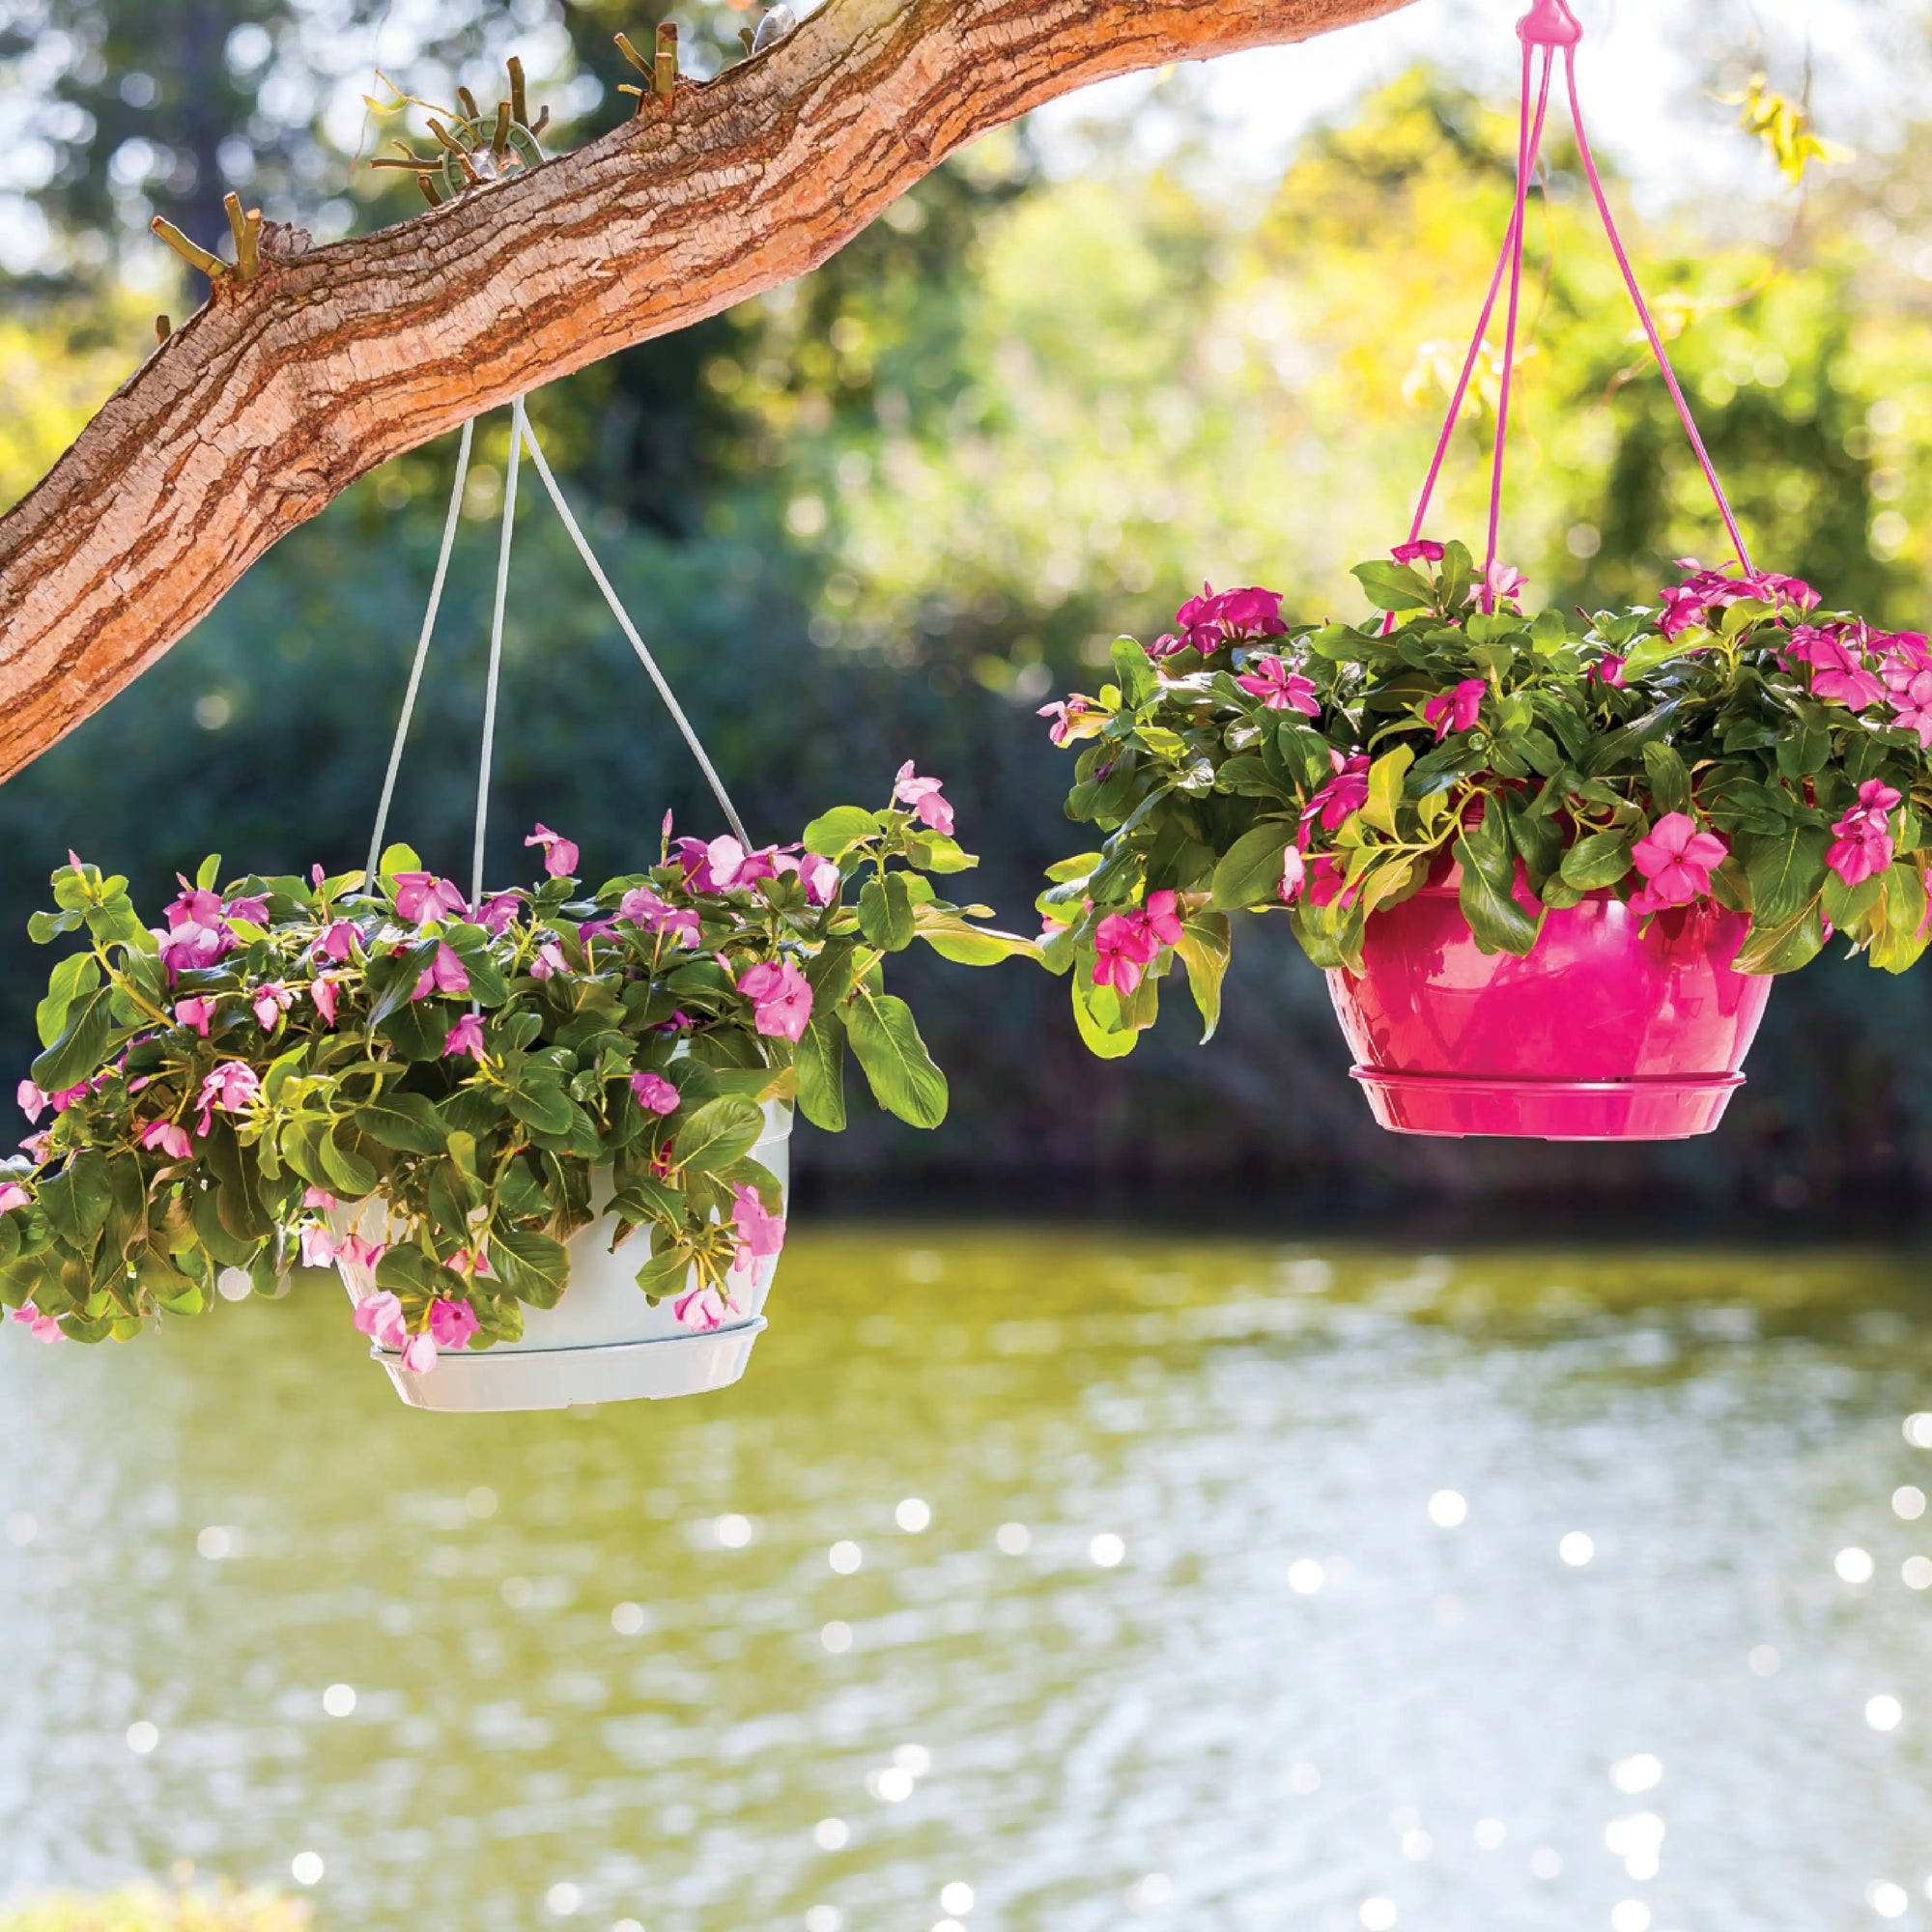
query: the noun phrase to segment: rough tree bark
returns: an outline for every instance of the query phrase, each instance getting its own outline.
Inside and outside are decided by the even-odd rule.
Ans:
[[[228,281],[110,400],[45,478],[0,522],[0,780],[14,773],[99,708],[194,624],[265,549],[373,468],[493,406],[637,342],[676,329],[813,269],[960,145],[1055,97],[1110,75],[1311,36],[1394,10],[1407,0],[833,0],[777,46],[537,169],[514,173],[393,228],[270,263],[246,286]]]

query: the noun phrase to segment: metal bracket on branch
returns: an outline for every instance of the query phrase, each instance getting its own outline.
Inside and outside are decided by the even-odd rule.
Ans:
[[[434,207],[485,181],[497,179],[516,167],[535,167],[545,159],[537,139],[550,121],[548,107],[532,123],[528,116],[525,74],[520,59],[513,56],[506,62],[511,94],[498,102],[494,115],[485,115],[468,87],[457,88],[458,113],[431,114],[427,122],[438,150],[425,157],[400,138],[392,142],[400,156],[375,157],[370,166],[412,172],[425,200]]]

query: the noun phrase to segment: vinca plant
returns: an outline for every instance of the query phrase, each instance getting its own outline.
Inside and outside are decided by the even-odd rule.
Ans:
[[[1125,638],[1113,646],[1114,683],[1044,707],[1055,744],[1079,748],[1067,816],[1105,835],[1098,847],[1056,865],[1040,902],[1044,962],[1072,978],[1074,1010],[1085,1041],[1101,1056],[1124,1055],[1155,1018],[1158,983],[1178,958],[1211,1036],[1236,911],[1282,911],[1317,965],[1359,973],[1374,916],[1434,883],[1455,885],[1473,939],[1486,953],[1530,954],[1549,913],[1612,894],[1644,920],[1743,915],[1739,972],[1775,975],[1803,967],[1837,933],[1883,970],[1906,971],[1928,944],[1927,814],[1932,812],[1932,653],[1923,635],[1880,631],[1853,613],[1821,611],[1818,593],[1792,578],[1690,564],[1655,607],[1586,614],[1523,609],[1520,576],[1499,566],[1486,582],[1463,545],[1417,542],[1354,571],[1379,615],[1362,623],[1289,623],[1276,594],[1254,587],[1194,598],[1150,650]]]
[[[955,962],[986,965],[1036,947],[980,924],[988,910],[942,900],[931,878],[970,868],[940,783],[905,765],[884,810],[840,807],[813,821],[798,846],[748,850],[734,838],[673,839],[668,816],[656,865],[586,891],[574,843],[540,825],[526,842],[543,853],[543,882],[470,903],[401,845],[384,854],[378,876],[246,877],[223,886],[212,857],[151,930],[136,914],[125,881],[77,859],[52,877],[55,909],[31,921],[37,942],[77,934],[88,942],[57,964],[37,1019],[44,1046],[19,1094],[36,1132],[0,1168],[0,1300],[43,1340],[131,1338],[155,1316],[202,1313],[222,1290],[274,1293],[293,1264],[335,1265],[356,1298],[355,1325],[422,1372],[441,1350],[518,1339],[525,1307],[550,1308],[568,1288],[568,1237],[599,1219],[638,1259],[638,1287],[696,1330],[721,1325],[755,1259],[775,1253],[784,1234],[779,1182],[751,1153],[766,1128],[763,1102],[792,1102],[819,1127],[842,1128],[847,1046],[880,1105],[919,1127],[942,1122],[949,1094],[906,1004],[884,988],[884,958],[920,941]],[[372,1219],[347,1210],[375,1198],[383,1239],[348,1231]]]

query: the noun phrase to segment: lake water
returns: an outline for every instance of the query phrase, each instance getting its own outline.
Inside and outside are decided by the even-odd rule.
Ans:
[[[130,1348],[41,1350],[14,1326],[0,1335],[0,1895],[171,1872],[311,1888],[320,1932],[642,1926],[649,1932],[1331,1932],[1393,1926],[1446,1932],[1810,1932],[1932,1920],[1932,1519],[1910,1516],[1932,1463],[1901,1425],[1932,1401],[1932,1299],[1917,1258],[1527,1253],[1441,1256],[1019,1230],[799,1232],[745,1382],[719,1397],[568,1414],[450,1420],[405,1410],[362,1353],[339,1292],[230,1309]]]

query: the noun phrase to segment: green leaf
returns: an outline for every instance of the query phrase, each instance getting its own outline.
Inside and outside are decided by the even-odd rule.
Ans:
[[[1560,874],[1565,883],[1583,894],[1613,885],[1627,874],[1632,865],[1633,828],[1622,828],[1590,835],[1575,843],[1561,860]]]
[[[1404,781],[1416,756],[1411,746],[1403,743],[1372,763],[1368,777],[1368,798],[1360,812],[1365,821],[1393,838],[1397,836],[1397,810],[1402,797]]]
[[[1774,975],[1797,970],[1813,960],[1826,943],[1820,911],[1815,899],[1777,925],[1756,922],[1734,962],[1734,970],[1742,974]]]
[[[1431,602],[1430,588],[1425,580],[1411,568],[1378,560],[1355,566],[1351,572],[1361,583],[1371,602],[1385,612],[1428,609]]]
[[[113,1202],[107,1157],[93,1149],[76,1153],[61,1174],[41,1179],[37,1196],[55,1234],[71,1247],[84,1254],[91,1250],[106,1222]]]
[[[49,1047],[59,1040],[65,1029],[69,1009],[76,999],[98,987],[100,980],[99,963],[92,952],[79,952],[60,961],[50,975],[48,994],[37,1005],[36,1015],[38,1036],[43,1046]]]
[[[1139,1041],[1139,1030],[1117,1025],[1120,1015],[1119,1002],[1110,988],[1093,986],[1090,972],[1083,967],[1072,975],[1071,993],[1074,1015],[1081,1040],[1096,1058],[1121,1059],[1131,1053]]]
[[[543,1309],[556,1305],[569,1277],[569,1258],[564,1243],[543,1233],[497,1226],[489,1243],[492,1266],[507,1288],[519,1300]]]
[[[106,1058],[114,1033],[109,989],[101,988],[77,1000],[67,1014],[67,1025],[59,1040],[32,1062],[31,1078],[46,1094],[60,1093],[89,1080]]]
[[[878,814],[853,806],[839,806],[832,809],[811,821],[805,829],[803,839],[806,850],[815,855],[837,860],[841,858],[855,846],[879,834],[884,827]]]
[[[902,952],[914,938],[914,913],[903,873],[891,872],[867,880],[859,895],[858,912],[861,929],[868,944],[886,952]]]
[[[387,1094],[355,1111],[354,1119],[357,1129],[384,1147],[400,1151],[435,1155],[445,1152],[450,1130],[428,1097],[413,1094]]]
[[[1215,867],[1211,889],[1212,909],[1225,912],[1277,902],[1285,851],[1294,835],[1294,824],[1289,821],[1269,820],[1256,826],[1239,838]]]
[[[1689,814],[1691,809],[1691,789],[1690,774],[1677,751],[1668,745],[1650,744],[1643,747],[1643,757],[1651,795],[1659,816],[1674,813]]]
[[[1230,957],[1231,936],[1227,915],[1206,910],[1183,920],[1181,937],[1175,950],[1188,976],[1190,990],[1205,1024],[1202,1044],[1209,1042],[1217,1029],[1221,1007],[1222,985]]]
[[[1830,837],[1822,827],[1799,825],[1783,836],[1754,840],[1747,864],[1755,928],[1750,945],[1755,943],[1758,930],[1789,928],[1817,897],[1823,886]]]
[[[1453,850],[1463,870],[1459,897],[1464,917],[1482,952],[1526,956],[1534,950],[1540,931],[1540,919],[1532,919],[1514,898],[1516,855],[1504,828],[1504,815],[1492,799],[1486,807],[1484,818],[1458,838]]]
[[[397,1005],[377,1030],[406,1060],[420,1064],[441,1060],[456,1013],[448,1003],[434,998]]]
[[[764,1122],[763,1109],[743,1095],[726,1094],[700,1106],[676,1124],[671,1151],[680,1169],[702,1175],[726,1166],[749,1151],[762,1134]]]
[[[952,837],[932,831],[924,831],[911,834],[907,839],[909,861],[922,871],[940,874],[950,874],[978,867],[980,861],[977,856],[967,853]]]
[[[654,1255],[639,1269],[636,1279],[638,1286],[653,1302],[681,1293],[685,1287],[692,1263],[690,1245],[677,1239]]]
[[[384,878],[393,878],[397,873],[412,872],[424,869],[420,859],[414,850],[407,844],[398,842],[385,847],[379,863],[379,875]]]
[[[794,1052],[798,1106],[810,1122],[831,1132],[842,1131],[848,1122],[844,1094],[845,1026],[836,1011],[814,1013]]]
[[[560,1084],[554,1080],[526,1077],[520,1084],[510,1089],[507,1095],[509,1109],[516,1118],[541,1132],[554,1135],[566,1135],[572,1127],[572,1104]]]
[[[947,1079],[931,1059],[909,1008],[901,998],[874,992],[862,984],[844,1010],[851,1045],[879,1105],[916,1126],[931,1128],[943,1122],[948,1107]]]
[[[344,1144],[340,1137],[344,1129],[339,1125],[315,1143],[318,1156],[332,1190],[347,1199],[359,1200],[370,1194],[378,1184],[379,1176],[373,1164],[357,1151]]]
[[[1129,637],[1121,637],[1111,645],[1111,658],[1120,680],[1124,709],[1137,709],[1159,690],[1158,677],[1151,659],[1137,640]]]

